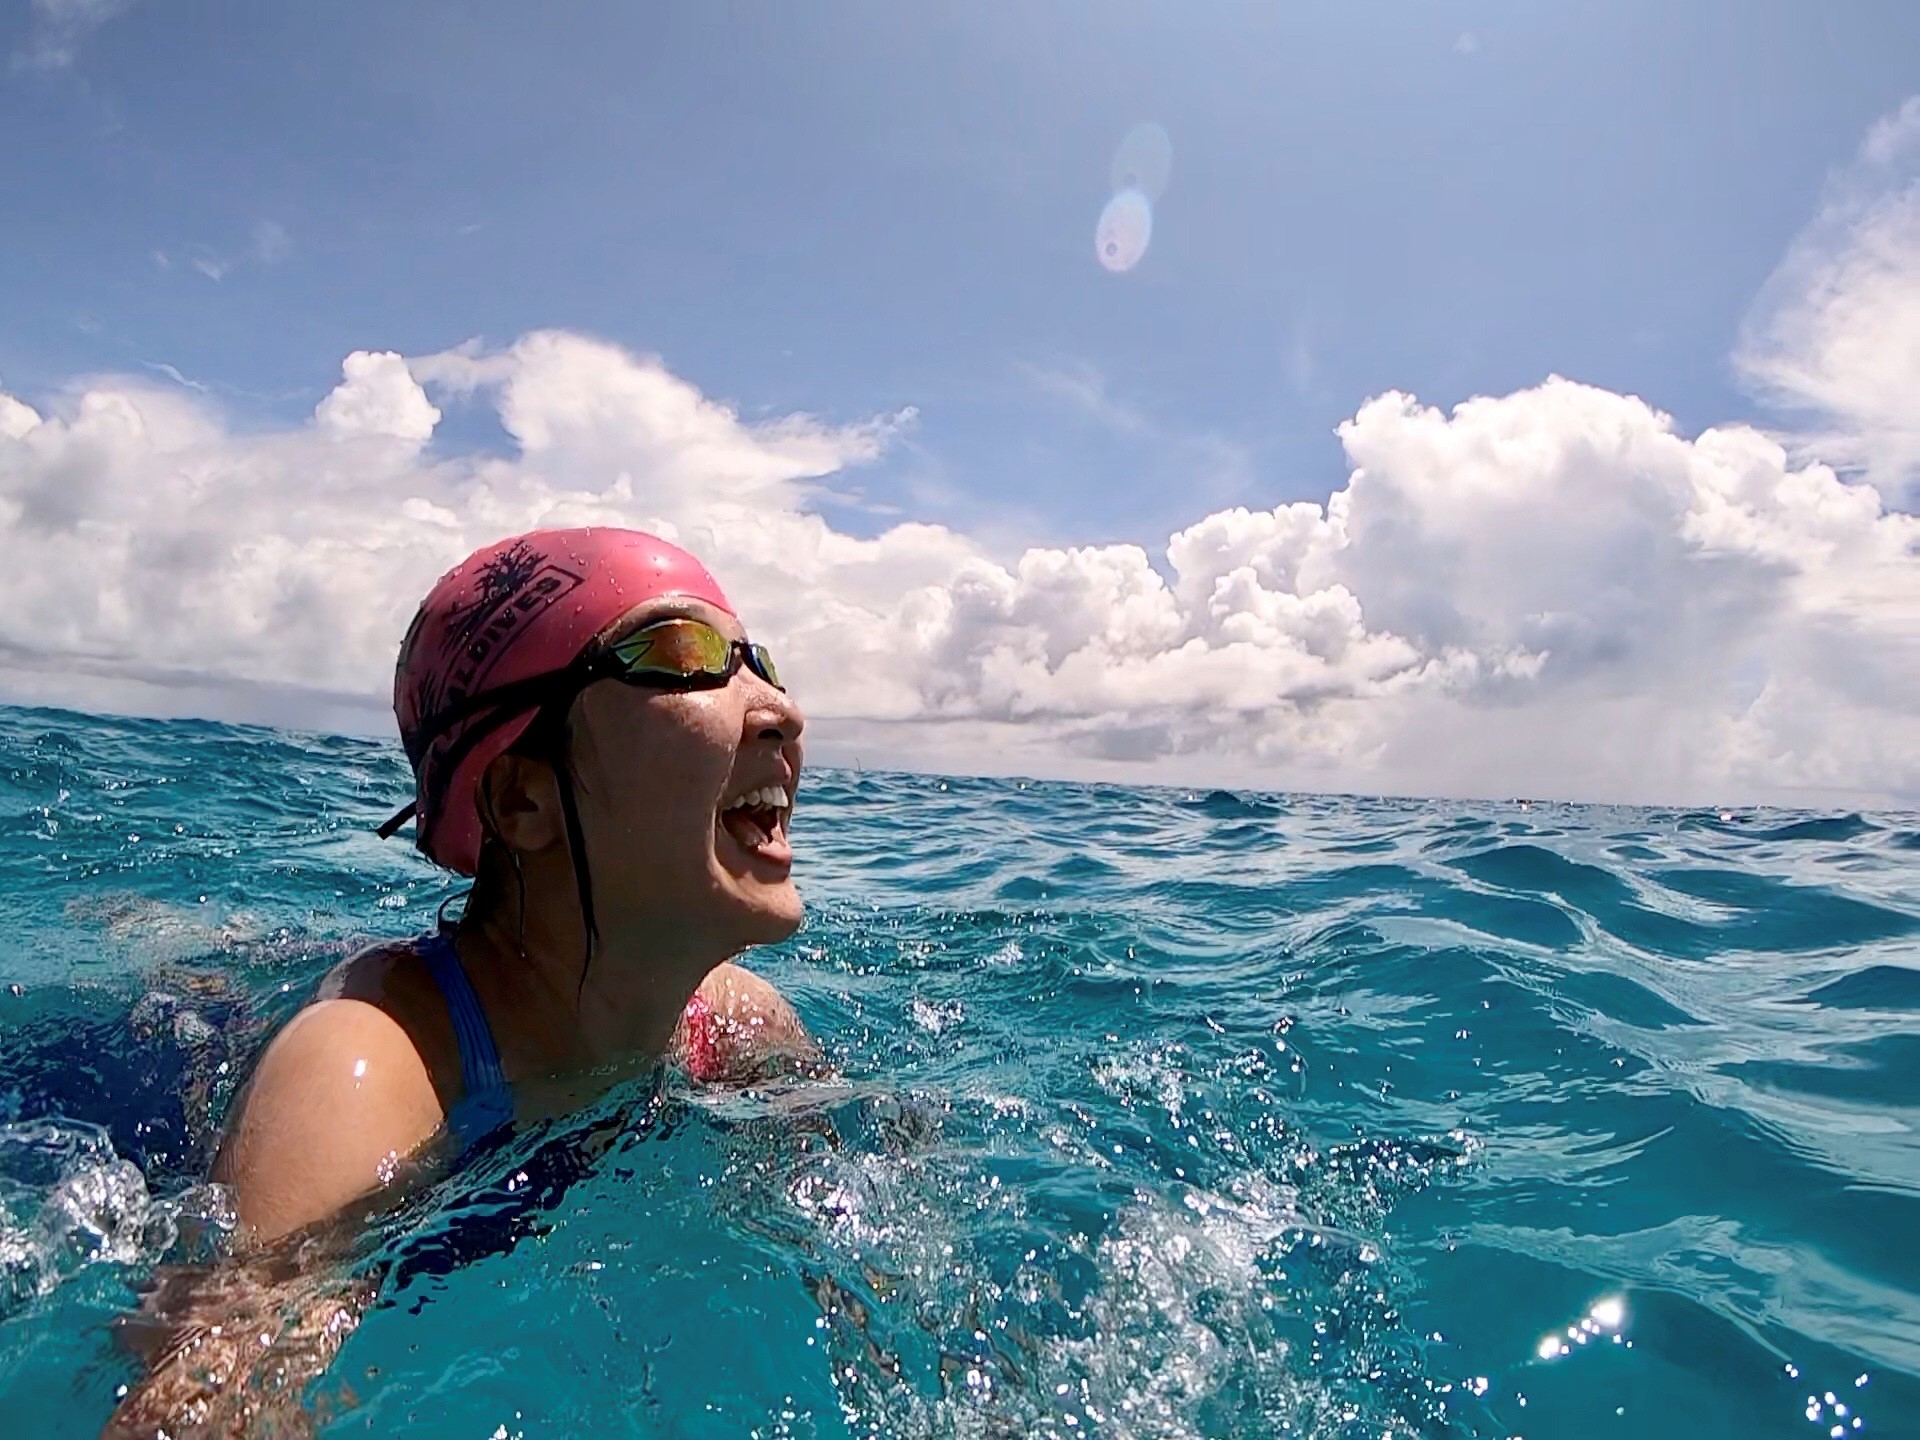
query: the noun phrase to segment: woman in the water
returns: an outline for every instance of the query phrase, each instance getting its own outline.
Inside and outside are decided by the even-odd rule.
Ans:
[[[598,527],[533,533],[481,549],[434,585],[405,637],[395,677],[395,713],[416,780],[415,800],[382,834],[413,818],[420,850],[474,882],[461,919],[411,941],[378,945],[346,961],[269,1045],[231,1113],[212,1177],[233,1188],[242,1248],[262,1255],[378,1203],[398,1177],[459,1153],[499,1127],[568,1109],[664,1059],[712,1081],[815,1065],[818,1053],[791,1008],[769,984],[730,962],[745,949],[787,938],[801,922],[786,830],[802,760],[803,717],[762,648],[749,642],[718,584],[693,556],[646,533]],[[193,1337],[167,1336],[165,1357],[115,1421],[129,1435],[198,1388],[179,1373],[221,1328],[201,1313]],[[295,1322],[344,1334],[350,1305]]]

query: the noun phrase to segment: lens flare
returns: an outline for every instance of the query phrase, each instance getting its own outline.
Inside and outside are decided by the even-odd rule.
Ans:
[[[1165,192],[1171,172],[1172,150],[1170,139],[1165,129],[1157,123],[1148,122],[1134,126],[1123,139],[1114,155],[1111,168],[1111,184],[1115,191],[1136,190],[1142,193],[1150,203],[1157,202]]]
[[[1098,262],[1110,272],[1123,273],[1134,268],[1144,256],[1150,243],[1152,227],[1152,206],[1144,193],[1129,188],[1116,193],[1104,208],[1096,228],[1095,246]]]

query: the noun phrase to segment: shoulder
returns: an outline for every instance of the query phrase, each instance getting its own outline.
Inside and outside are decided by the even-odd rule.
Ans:
[[[270,1044],[237,1104],[215,1167],[215,1178],[234,1187],[242,1226],[257,1239],[271,1239],[332,1215],[351,1201],[390,1184],[399,1161],[433,1135],[445,1119],[428,1067],[407,1030],[382,1007],[364,1000],[338,996],[319,1000],[296,1015]]]
[[[718,966],[705,977],[697,992],[717,1017],[743,1023],[766,1022],[776,1016],[794,1016],[792,1007],[772,983],[735,963],[727,962]]]
[[[321,980],[315,990],[316,999],[322,1002],[344,998],[363,1000],[387,1008],[386,1004],[397,984],[403,984],[421,970],[421,945],[417,940],[382,940],[363,946],[334,967]]]
[[[819,1050],[791,1005],[770,982],[739,965],[725,962],[704,978],[675,1035],[676,1056],[699,1079],[751,1079],[786,1068],[811,1069],[819,1063]]]

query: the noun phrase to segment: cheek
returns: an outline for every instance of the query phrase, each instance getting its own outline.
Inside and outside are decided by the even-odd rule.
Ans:
[[[733,752],[723,718],[699,696],[657,696],[607,717],[612,722],[595,731],[606,738],[595,745],[593,779],[605,796],[607,830],[629,850],[659,857],[704,847],[710,835],[715,809],[732,771]]]

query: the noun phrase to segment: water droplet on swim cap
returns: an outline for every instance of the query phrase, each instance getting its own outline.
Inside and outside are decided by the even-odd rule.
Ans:
[[[1123,190],[1112,197],[1102,212],[1096,230],[1096,256],[1102,266],[1111,272],[1122,273],[1133,269],[1144,256],[1150,243],[1152,227],[1151,205],[1146,196],[1138,190]]]
[[[1172,160],[1171,142],[1166,130],[1157,123],[1148,122],[1134,126],[1122,140],[1113,157],[1111,168],[1111,181],[1114,191],[1139,190],[1151,204],[1158,201],[1165,192],[1170,176]]]

